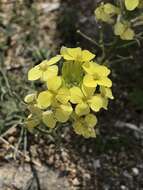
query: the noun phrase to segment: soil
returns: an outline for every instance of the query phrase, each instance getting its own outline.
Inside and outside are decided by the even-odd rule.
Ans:
[[[141,47],[132,51],[133,60],[111,65],[112,70],[113,92],[115,99],[110,103],[108,111],[102,111],[98,116],[99,119],[97,129],[98,135],[96,139],[85,139],[75,134],[69,126],[64,126],[54,140],[51,136],[26,134],[28,144],[26,153],[33,161],[26,161],[22,156],[16,154],[16,161],[12,159],[15,152],[12,148],[4,143],[0,143],[0,188],[3,190],[23,189],[44,190],[70,189],[89,190],[143,190],[143,108],[140,103],[136,104],[136,95],[138,91],[142,89],[143,80],[142,75],[143,68],[142,63],[142,52]],[[51,9],[48,4],[48,11],[40,15],[36,21],[41,24],[35,24],[38,40],[30,42],[30,47],[36,47],[36,51],[42,48],[44,52],[49,48],[56,52],[62,44],[71,47],[79,46],[96,52],[96,47],[90,42],[79,35],[76,31],[80,30],[92,38],[98,37],[97,26],[94,16],[94,10],[97,4],[97,0],[75,1],[48,1],[40,1],[34,4],[38,10],[40,6],[46,6],[40,3],[51,3]],[[5,52],[6,61],[4,62],[8,71],[8,75],[12,79],[10,83],[14,88],[16,92],[21,91],[21,97],[27,94],[30,84],[26,82],[26,78],[23,79],[23,90],[13,79],[12,71],[15,76],[21,78],[21,74],[26,73],[31,63],[39,62],[46,55],[42,52],[42,57],[31,55],[31,50],[24,50],[24,53],[16,55],[12,44]],[[20,115],[19,110],[11,113],[9,109],[10,105],[5,112],[3,110],[6,104],[3,107],[1,100],[0,105],[2,111],[0,118],[2,123],[10,129],[9,122],[14,120],[15,113]],[[21,128],[19,126],[15,129],[9,132],[3,137],[12,145],[17,146]],[[11,60],[13,56],[19,63],[15,68],[15,62]],[[35,186],[27,186],[32,178]],[[20,151],[24,152],[23,141],[20,147]],[[9,115],[12,119],[1,120]],[[22,44],[21,47],[29,47],[29,44]],[[25,31],[24,36],[31,28],[31,24],[29,29]],[[34,171],[31,167],[31,162],[33,163]],[[27,169],[30,172],[25,172],[25,166]],[[16,42],[15,50],[18,44]],[[38,173],[38,181],[36,176]]]

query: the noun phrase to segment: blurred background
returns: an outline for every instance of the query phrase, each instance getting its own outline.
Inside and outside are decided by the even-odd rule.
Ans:
[[[131,47],[126,46],[119,51],[118,58],[107,64],[112,71],[111,77],[113,82],[113,92],[115,99],[110,103],[108,111],[102,111],[98,116],[99,120],[98,124],[99,134],[96,139],[84,139],[74,133],[70,127],[63,128],[55,137],[42,134],[37,135],[28,133],[21,125],[27,113],[23,100],[24,96],[35,87],[34,83],[28,82],[27,75],[28,69],[42,61],[42,60],[58,53],[62,45],[69,47],[81,47],[90,50],[98,56],[100,53],[93,42],[98,37],[97,23],[95,19],[94,11],[100,0],[14,0],[0,0],[0,136],[0,190],[55,190],[59,189],[64,190],[79,189],[88,190],[92,189],[103,190],[143,190],[143,73],[143,53],[142,42],[133,44]],[[111,32],[107,25],[105,29],[106,33],[105,39],[110,40]]]

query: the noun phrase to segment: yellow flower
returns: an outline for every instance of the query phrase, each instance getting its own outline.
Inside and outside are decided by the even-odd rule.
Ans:
[[[105,98],[99,94],[94,94],[95,89],[93,88],[89,88],[82,86],[82,89],[81,89],[78,87],[72,87],[70,90],[71,95],[70,99],[71,103],[76,104],[77,104],[75,108],[75,113],[79,116],[85,115],[89,114],[90,110],[90,107],[93,111],[97,112],[102,108],[106,109],[107,107],[107,102]]]
[[[50,110],[45,112],[44,111],[42,118],[43,123],[48,127],[50,128],[54,128],[56,125],[57,121],[54,116],[54,113]]]
[[[69,118],[73,110],[73,109],[70,103],[66,103],[68,104],[60,104],[56,107],[55,112],[55,116],[57,120],[58,121],[63,123],[69,120]]]
[[[83,50],[80,48],[79,47],[75,48],[70,48],[62,47],[61,50],[61,54],[64,59],[70,61],[85,62],[87,62],[93,59],[95,56],[94,54],[87,50]]]
[[[33,93],[26,95],[24,99],[25,103],[29,104],[35,102],[36,101],[37,93]]]
[[[113,17],[114,15],[118,15],[120,13],[120,9],[117,7],[109,3],[105,3],[107,4],[101,4],[95,11],[95,15],[97,20],[100,20],[104,22],[111,23],[114,21]]]
[[[99,65],[93,62],[88,62],[90,63],[85,63],[83,66],[83,68],[86,72],[87,74],[84,76],[83,83],[85,86],[90,87],[92,88],[98,86],[96,85],[101,85],[106,87],[110,87],[112,86],[112,82],[108,77],[109,73],[110,75],[110,71],[107,67]]]
[[[70,99],[70,92],[68,88],[62,85],[62,77],[60,76],[53,76],[55,77],[48,78],[47,83],[48,91],[49,91],[53,94],[53,98],[55,98],[55,100],[60,102],[62,104],[67,104]]]
[[[49,77],[47,80],[47,84],[48,90],[44,91],[43,91],[40,93],[39,94],[37,100],[37,104],[39,108],[44,109],[45,109],[51,106],[52,103],[54,98],[57,94],[58,93],[58,89],[59,89],[62,83],[62,78],[59,76],[51,76],[53,77]]]
[[[26,121],[26,125],[28,129],[31,129],[38,126],[41,122],[42,116],[42,111],[35,105],[31,105],[33,106],[28,106],[28,110],[29,109],[31,113],[28,117]]]
[[[124,40],[133,40],[133,39],[135,35],[135,33],[133,29],[131,28],[129,23],[127,22],[120,22],[118,21],[114,26],[114,31],[115,35],[120,36],[121,39]]]
[[[68,121],[71,114],[73,110],[72,107],[70,103],[65,104],[61,104],[57,103],[52,107],[52,110],[44,112],[43,115],[42,119],[44,124],[48,127],[50,128],[54,128],[55,127],[57,122],[59,122],[64,123]]]
[[[140,2],[139,0],[125,0],[125,5],[127,10],[131,11],[138,7],[138,6]]]
[[[61,76],[54,76],[47,78],[47,79],[46,83],[47,81],[47,86],[49,91],[55,92],[59,89],[62,84],[62,80]]]
[[[62,70],[62,76],[65,82],[66,86],[67,86],[71,87],[70,86],[81,84],[80,83],[82,80],[84,72],[83,71],[81,64],[77,64],[77,62],[69,61],[67,61],[63,63]]]
[[[53,64],[55,64],[62,58],[60,57],[62,56],[58,55],[54,57],[49,60],[45,60],[40,63],[40,64],[29,70],[28,75],[28,80],[33,80],[31,81],[35,80],[42,79],[40,80],[46,81],[48,77],[54,76],[57,75],[58,71],[58,67],[55,65]]]
[[[64,104],[67,104],[70,99],[70,90],[69,89],[65,87],[61,87],[58,91],[56,95],[56,101],[57,99],[60,103]]]
[[[37,100],[37,106],[41,109],[45,109],[49,107],[50,106],[51,106],[53,98],[53,95],[50,91],[46,90],[47,91],[44,91],[40,93],[39,94]]]
[[[70,92],[68,88],[63,86],[62,85],[62,80],[61,76],[54,76],[47,79],[47,84],[48,90],[44,91],[40,93],[39,94],[37,100],[37,104],[39,108],[44,109],[48,108],[49,107],[57,101],[61,103],[62,104],[67,104],[70,99]]]
[[[112,92],[110,88],[105,88],[107,87],[100,86],[100,91],[102,96],[110,99],[114,99]]]
[[[26,125],[29,130],[31,130],[39,125],[41,121],[35,117],[32,116],[32,114],[30,114],[27,119],[26,121]]]
[[[95,115],[91,114],[86,115],[85,117],[77,118],[75,122],[74,121],[73,126],[75,133],[78,133],[76,134],[81,135],[85,137],[86,138],[92,137],[96,137],[96,133],[94,128],[97,123],[97,119]]]
[[[102,108],[107,109],[108,104],[108,100],[114,98],[111,91],[112,81],[108,77],[110,70],[106,67],[98,64],[92,61],[94,58],[96,56],[87,50],[83,50],[80,48],[70,48],[62,47],[61,50],[61,54],[54,57],[49,60],[45,60],[38,65],[31,69],[28,74],[28,80],[35,80],[39,79],[43,81],[46,88],[44,91],[32,93],[27,95],[24,100],[28,104],[28,108],[31,114],[28,117],[26,121],[27,128],[31,131],[36,127],[38,127],[41,123],[48,127],[50,131],[61,123],[64,123],[69,121],[72,122],[74,130],[77,134],[84,136],[86,138],[92,137],[96,137],[96,133],[94,128],[97,122],[97,119],[93,112],[98,112]],[[104,8],[106,13],[107,13],[111,16],[114,8],[108,4]],[[63,57],[59,73],[58,70],[58,66],[54,64],[56,64]]]

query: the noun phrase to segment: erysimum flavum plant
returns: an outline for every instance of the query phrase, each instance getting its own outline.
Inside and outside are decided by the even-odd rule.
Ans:
[[[30,114],[26,121],[26,125],[29,130],[32,130],[36,128],[44,127],[48,130],[53,130],[58,127],[64,123],[69,122],[73,126],[73,130],[78,134],[83,136],[86,138],[92,137],[96,137],[96,128],[97,120],[96,113],[103,109],[107,110],[109,99],[113,99],[111,88],[112,86],[112,82],[109,78],[110,70],[105,66],[101,65],[94,61],[95,55],[87,50],[83,50],[79,47],[75,48],[70,48],[62,47],[59,55],[47,60],[42,61],[39,65],[37,65],[29,70],[28,75],[28,80],[33,81],[40,80],[44,85],[44,90],[42,91],[29,94],[25,97],[25,102],[27,103]]]
[[[110,24],[112,27],[115,35],[118,36],[119,36],[120,39],[125,40],[130,40],[137,39],[139,38],[141,34],[138,31],[138,27],[142,25],[143,25],[143,0],[116,0],[114,4],[101,2],[101,4],[96,8],[95,13],[96,20],[102,22]]]

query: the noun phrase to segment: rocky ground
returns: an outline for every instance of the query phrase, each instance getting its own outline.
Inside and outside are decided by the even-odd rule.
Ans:
[[[143,190],[143,123],[142,108],[130,101],[129,94],[137,84],[142,84],[142,66],[140,61],[135,62],[136,66],[131,65],[127,63],[114,68],[112,76],[114,85],[113,88],[115,99],[111,104],[108,112],[103,112],[98,116],[99,120],[100,134],[96,139],[84,139],[76,135],[69,126],[61,129],[60,134],[54,138],[50,136],[28,134],[16,123],[22,121],[22,114],[25,110],[22,105],[17,103],[14,99],[13,94],[15,93],[18,98],[23,98],[26,93],[30,90],[31,84],[27,82],[26,75],[28,68],[37,63],[46,57],[52,52],[56,52],[60,45],[74,46],[78,45],[94,50],[94,46],[75,32],[79,29],[93,38],[96,31],[96,22],[93,14],[97,1],[88,0],[86,1],[60,1],[56,0],[38,1],[33,1],[32,5],[29,1],[13,1],[16,3],[9,3],[9,1],[3,0],[0,3],[2,21],[0,26],[2,30],[0,41],[2,45],[0,53],[1,61],[0,69],[4,75],[0,76],[0,82],[1,86],[0,93],[0,131],[2,135],[0,138],[0,190],[55,190],[60,189],[75,190],[77,189],[82,190]],[[135,51],[135,55],[140,60],[143,58]],[[15,16],[13,13],[13,8],[15,11]]]
[[[36,182],[35,181],[35,177],[31,171],[31,169],[29,165],[27,164],[20,165],[13,162],[5,164],[4,165],[0,167],[0,189],[3,190],[28,189],[38,189],[38,186]],[[69,185],[67,179],[62,177],[61,179],[59,176],[58,172],[59,171],[55,172],[51,170],[46,167],[38,167],[37,169],[36,167],[37,175],[39,180],[40,188],[43,190],[51,190],[62,189],[64,190],[69,189]]]

